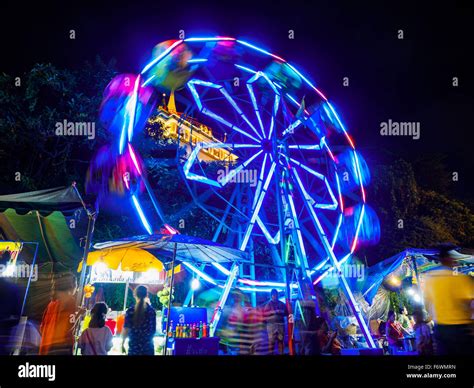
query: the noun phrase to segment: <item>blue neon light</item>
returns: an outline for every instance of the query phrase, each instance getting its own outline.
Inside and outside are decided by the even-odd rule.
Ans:
[[[142,223],[149,235],[153,235],[151,227],[147,220],[139,203],[135,195],[132,195],[132,200],[138,215]]]

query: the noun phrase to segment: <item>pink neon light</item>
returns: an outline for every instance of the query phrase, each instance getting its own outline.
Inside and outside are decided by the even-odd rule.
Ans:
[[[328,101],[327,97],[320,91],[315,86],[311,85],[312,88],[326,101]]]
[[[138,162],[136,158],[136,156],[132,147],[130,143],[128,143],[128,146],[131,157],[134,164],[140,176],[141,175],[142,175],[141,169],[139,167]]]
[[[327,271],[318,277],[313,283],[313,285],[316,285],[317,284],[329,274],[329,270],[327,270]]]
[[[352,148],[355,149],[355,147],[354,143],[352,139],[345,129],[343,127],[345,135],[349,142]]]

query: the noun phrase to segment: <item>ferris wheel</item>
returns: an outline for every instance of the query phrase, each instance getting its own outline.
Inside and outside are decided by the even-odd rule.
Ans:
[[[375,215],[366,202],[365,187],[369,179],[368,169],[363,158],[355,149],[354,143],[334,107],[320,90],[294,66],[282,58],[245,41],[228,37],[210,37],[167,41],[156,46],[151,60],[137,76],[128,76],[128,87],[123,87],[124,76],[118,76],[108,87],[101,111],[103,120],[115,135],[117,156],[129,158],[140,176],[143,167],[139,162],[138,152],[132,147],[134,134],[142,129],[157,105],[157,95],[167,93],[170,97],[167,105],[160,106],[152,120],[160,123],[164,135],[176,141],[178,145],[177,163],[182,177],[194,200],[217,225],[213,240],[249,251],[255,243],[265,243],[270,249],[275,267],[282,269],[282,277],[289,276],[285,270],[290,264],[298,269],[301,277],[316,285],[325,275],[321,268],[336,269],[343,289],[369,345],[375,346],[341,267],[353,255],[359,244],[373,238],[370,226]],[[237,279],[255,290],[266,285],[281,283],[241,278],[235,269],[218,268],[231,284]],[[136,185],[132,200],[145,229],[151,234],[151,227],[140,204],[140,195]]]

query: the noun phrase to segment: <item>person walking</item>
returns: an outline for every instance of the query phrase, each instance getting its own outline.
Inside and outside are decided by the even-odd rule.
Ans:
[[[76,302],[77,282],[75,276],[70,273],[64,273],[54,280],[52,298],[45,310],[40,327],[41,341],[39,351],[39,355],[72,355],[74,346],[74,332],[75,326],[84,310],[78,307]]]
[[[284,354],[285,317],[288,317],[289,313],[286,305],[282,302],[278,300],[278,291],[275,289],[271,289],[271,299],[264,305],[263,310],[264,318],[266,322],[270,354],[274,354],[275,342],[278,346],[279,355]]]
[[[129,344],[128,355],[154,355],[154,345],[153,340],[156,330],[156,313],[152,306],[150,305],[148,297],[148,290],[146,286],[140,285],[134,291],[136,301],[135,306],[129,308],[126,312],[124,327],[122,333],[122,352],[125,353],[125,342],[128,337],[129,339]]]
[[[466,275],[459,273],[455,270],[456,259],[462,257],[451,245],[440,248],[439,257],[441,267],[426,273],[424,281],[424,299],[425,305],[435,323],[434,331],[435,349],[436,354],[445,355],[471,355],[474,348],[473,334],[474,330],[473,319],[474,280]]]

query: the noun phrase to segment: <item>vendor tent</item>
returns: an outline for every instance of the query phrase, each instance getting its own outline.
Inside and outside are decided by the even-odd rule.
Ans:
[[[83,202],[75,186],[61,187],[24,193],[5,195],[0,196],[0,239],[21,242],[39,242],[37,261],[38,266],[51,268],[46,264],[52,264],[56,271],[62,271],[75,270],[82,256],[89,223],[89,209]],[[33,256],[34,251],[27,246],[21,257],[27,261]]]
[[[402,275],[402,277],[417,275],[413,272],[424,273],[440,266],[436,260],[439,250],[437,249],[415,249],[411,248],[380,262],[373,266],[369,267],[368,272],[362,287],[361,291],[368,303],[372,304],[373,300],[384,280],[385,279],[395,274]],[[458,260],[461,272],[474,265],[474,257],[466,254],[463,259]]]
[[[74,183],[69,187],[61,187],[24,193],[4,195],[0,196],[0,240],[7,240],[15,242],[24,242],[20,260],[31,265],[37,248],[36,259],[35,263],[38,267],[38,279],[32,283],[27,297],[25,314],[32,318],[40,319],[44,308],[49,299],[51,290],[51,275],[55,276],[58,272],[74,271],[83,256],[87,254],[87,248],[90,244],[96,212],[84,203]],[[20,283],[25,279],[19,279]]]

